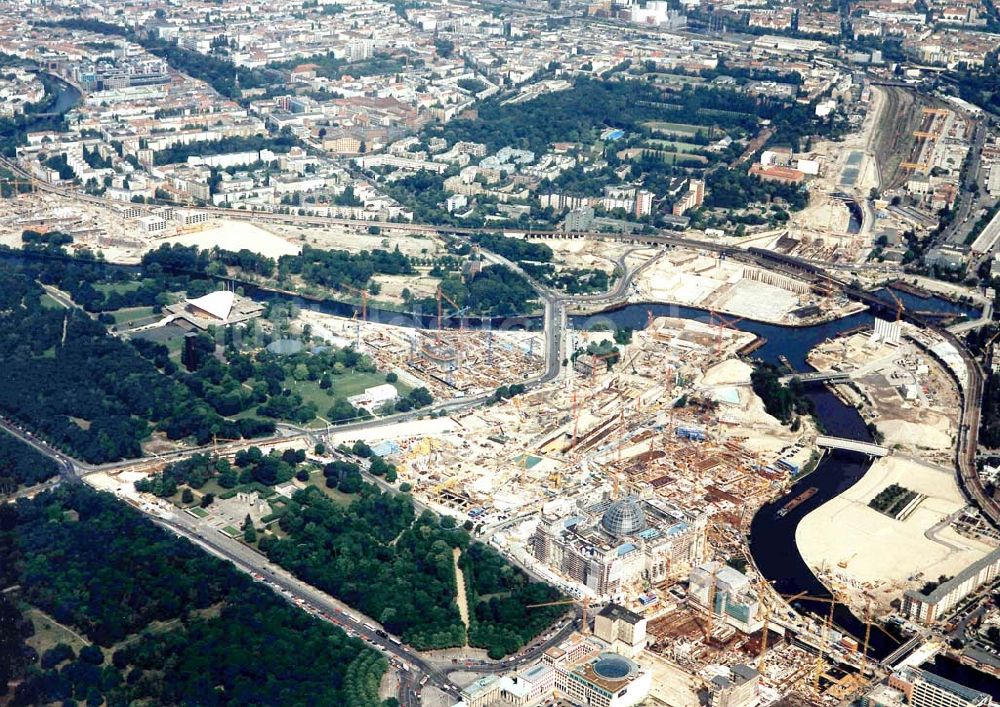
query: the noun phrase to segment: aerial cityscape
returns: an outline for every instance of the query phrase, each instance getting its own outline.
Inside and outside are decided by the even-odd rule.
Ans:
[[[990,0],[338,0],[238,3],[233,0],[0,0],[0,705],[326,705],[354,707],[834,707],[991,707],[1000,703],[1000,222],[1000,4]]]

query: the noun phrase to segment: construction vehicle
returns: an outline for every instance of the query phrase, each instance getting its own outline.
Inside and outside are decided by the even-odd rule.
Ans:
[[[588,612],[590,601],[590,596],[585,596],[580,599],[571,599],[528,605],[524,608],[537,608],[550,606],[569,605],[576,605],[581,607],[582,611],[582,623],[581,634],[590,635],[590,629],[588,621]]]

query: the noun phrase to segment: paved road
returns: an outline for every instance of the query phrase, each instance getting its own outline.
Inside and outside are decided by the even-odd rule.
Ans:
[[[980,178],[981,154],[987,132],[981,120],[975,126],[971,143],[969,170],[963,175],[963,184],[970,184],[974,183],[980,185],[980,192],[974,195],[965,186],[960,190],[955,209],[955,215],[951,224],[942,232],[941,241],[960,247],[964,246],[965,239],[974,224],[973,214],[980,204],[985,193]]]
[[[457,696],[458,690],[441,670],[425,660],[416,652],[380,636],[365,625],[376,626],[373,621],[327,594],[298,579],[251,548],[209,527],[201,521],[184,513],[177,513],[168,518],[152,515],[152,521],[195,543],[216,556],[229,561],[239,569],[259,577],[273,589],[291,602],[322,619],[339,625],[395,660],[396,664],[407,663],[416,675],[426,675],[435,686]]]

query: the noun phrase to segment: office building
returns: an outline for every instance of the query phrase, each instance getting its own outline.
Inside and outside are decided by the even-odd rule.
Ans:
[[[742,664],[738,664],[729,669],[727,673],[714,676],[708,683],[709,707],[749,707],[758,701],[758,690],[760,679],[759,673],[752,667]]]
[[[604,607],[595,617],[594,628],[594,635],[609,644],[615,652],[631,657],[636,657],[645,648],[647,619],[619,605],[611,603]]]
[[[893,674],[889,681],[889,687],[901,691],[911,707],[985,707],[990,704],[990,695],[978,691],[919,668],[907,667]]]
[[[748,578],[740,572],[718,561],[712,561],[694,568],[690,574],[689,596],[700,606],[714,616],[744,633],[749,634],[759,630],[763,627],[761,604],[758,596],[751,586]]]
[[[549,648],[539,660],[518,673],[499,677],[491,675],[481,678],[462,690],[457,707],[533,707],[552,697],[565,698],[575,704],[591,707],[631,707],[645,701],[651,687],[651,674],[627,657],[607,650],[607,645],[597,638],[573,634],[561,644]]]

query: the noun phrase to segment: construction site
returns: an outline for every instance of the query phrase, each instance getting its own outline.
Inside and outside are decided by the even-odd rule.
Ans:
[[[900,322],[885,322],[881,327],[884,333],[862,331],[822,343],[812,350],[807,362],[819,371],[843,373],[848,382],[835,382],[835,391],[849,404],[856,407],[866,421],[872,423],[886,446],[913,453],[922,453],[924,457],[946,465],[953,455],[958,423],[960,396],[954,378],[926,349],[916,343],[912,336],[917,330],[911,325]]]
[[[651,646],[640,664],[664,660],[694,674],[736,662],[760,663],[764,688],[780,692],[856,688],[832,664],[858,662],[858,647],[821,621],[787,613],[754,569],[744,540],[758,506],[783,494],[791,481],[815,465],[815,427],[807,420],[794,432],[767,413],[749,385],[751,367],[734,356],[754,343],[754,335],[727,326],[669,317],[649,318],[647,326],[605,358],[581,354],[548,386],[473,411],[355,431],[331,432],[331,444],[362,438],[395,464],[417,500],[437,511],[471,523],[474,533],[579,600],[597,605],[612,601],[650,620]],[[699,597],[687,587],[704,568],[721,568],[724,560],[743,569],[738,590],[727,584],[725,602]],[[424,343],[436,343],[436,332],[402,334],[369,327],[364,346],[374,352],[394,347],[400,361],[422,349],[399,336],[421,336]],[[609,332],[571,332],[571,351],[612,339]],[[506,333],[522,352],[532,334]],[[465,347],[484,334],[464,332]],[[442,341],[458,342],[458,332],[443,332]],[[764,639],[763,626],[773,626],[770,636]]]
[[[516,329],[492,330],[488,324],[476,329],[466,328],[462,319],[457,328],[445,328],[452,324],[445,313],[457,311],[441,293],[441,316],[433,318],[433,326],[428,329],[369,321],[365,306],[351,320],[303,308],[297,318],[298,327],[309,326],[313,337],[341,347],[352,345],[372,358],[379,370],[394,371],[406,382],[416,387],[427,387],[436,399],[456,398],[493,392],[500,386],[521,382],[539,373],[543,364],[542,333]]]
[[[633,300],[666,302],[712,310],[739,317],[749,317],[759,321],[778,324],[804,325],[840,318],[860,310],[864,307],[834,292],[818,290],[801,281],[761,268],[687,249],[675,248],[662,253],[636,276]],[[780,233],[766,236],[767,245],[761,246],[783,251],[773,246],[785,244],[783,239],[793,241]],[[637,251],[629,257],[651,257],[652,253]],[[761,245],[756,240],[742,245]]]

